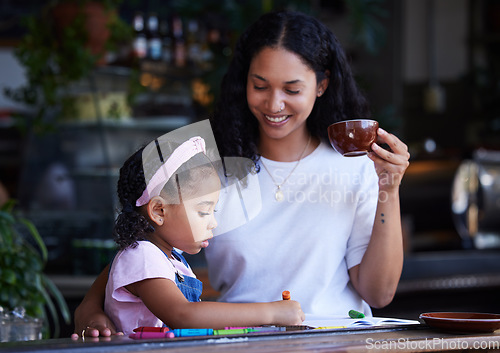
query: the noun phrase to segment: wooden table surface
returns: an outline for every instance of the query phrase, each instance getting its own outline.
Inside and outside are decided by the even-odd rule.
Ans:
[[[23,342],[0,343],[0,352],[97,352],[153,352],[166,351],[170,353],[217,353],[234,352],[243,353],[314,352],[318,353],[327,352],[367,352],[380,351],[403,352],[435,352],[442,351],[455,352],[480,350],[484,352],[500,352],[500,330],[492,333],[471,333],[465,334],[445,332],[430,328],[425,325],[411,325],[413,326],[388,327],[377,329],[372,328],[331,330],[314,330],[292,331],[273,333],[255,333],[242,336],[183,338],[147,340],[134,340],[127,337],[114,336],[109,338],[71,340],[71,338]]]

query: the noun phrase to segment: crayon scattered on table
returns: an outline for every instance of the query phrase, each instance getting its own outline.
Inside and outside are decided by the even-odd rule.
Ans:
[[[355,310],[349,310],[349,312],[348,313],[350,318],[364,318],[365,316],[364,314]]]
[[[225,330],[244,329],[246,329],[250,332],[273,332],[286,331],[286,327],[282,326],[254,326],[246,327],[248,326],[244,326],[242,327],[225,327]]]
[[[156,328],[140,327],[133,330],[136,331],[128,336],[133,339],[146,339],[165,338],[184,337],[207,336],[243,335],[249,333],[258,333],[287,331],[287,328],[283,326],[259,326],[255,327],[227,327],[224,329],[198,329],[194,328],[190,329],[174,329],[167,331],[161,331],[158,329],[169,329],[158,327]]]
[[[143,331],[139,332],[136,332],[129,335],[129,338],[136,339],[149,339],[168,338],[173,338],[174,334],[170,331],[166,332],[158,332]]]
[[[140,326],[142,327],[138,327],[133,330],[135,332],[165,332],[163,333],[170,331],[170,328],[165,326],[163,327],[156,327],[144,326]]]
[[[241,334],[245,334],[251,332],[250,329],[244,328],[242,329],[223,329],[213,330],[213,335],[226,335]]]
[[[174,336],[177,337],[187,337],[200,336],[204,336],[213,335],[215,330],[211,329],[202,329],[190,328],[192,329],[186,328],[188,329],[174,329],[168,332],[173,332]]]

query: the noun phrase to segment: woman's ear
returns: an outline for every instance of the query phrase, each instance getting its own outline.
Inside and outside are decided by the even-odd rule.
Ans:
[[[147,212],[150,219],[155,223],[160,226],[164,224],[166,213],[166,208],[167,204],[163,198],[159,196],[154,196],[148,203],[147,208]]]
[[[330,75],[330,71],[328,69],[325,73],[325,78],[324,78],[319,82],[317,92],[317,97],[321,97],[326,90],[329,84]]]

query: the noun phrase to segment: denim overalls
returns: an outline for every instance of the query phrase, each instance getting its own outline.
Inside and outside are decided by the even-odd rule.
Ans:
[[[200,296],[202,292],[202,282],[196,278],[188,276],[184,276],[176,270],[176,275],[175,282],[178,287],[189,302],[196,302],[200,301]],[[183,262],[188,268],[189,266],[184,257],[173,249],[172,250],[172,256],[178,260]]]

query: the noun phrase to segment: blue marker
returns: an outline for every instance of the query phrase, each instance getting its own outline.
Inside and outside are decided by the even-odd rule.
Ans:
[[[174,329],[168,332],[173,332],[174,336],[177,337],[183,337],[202,336],[207,336],[215,334],[213,329],[194,329],[196,328],[191,329],[187,328],[189,329]]]

